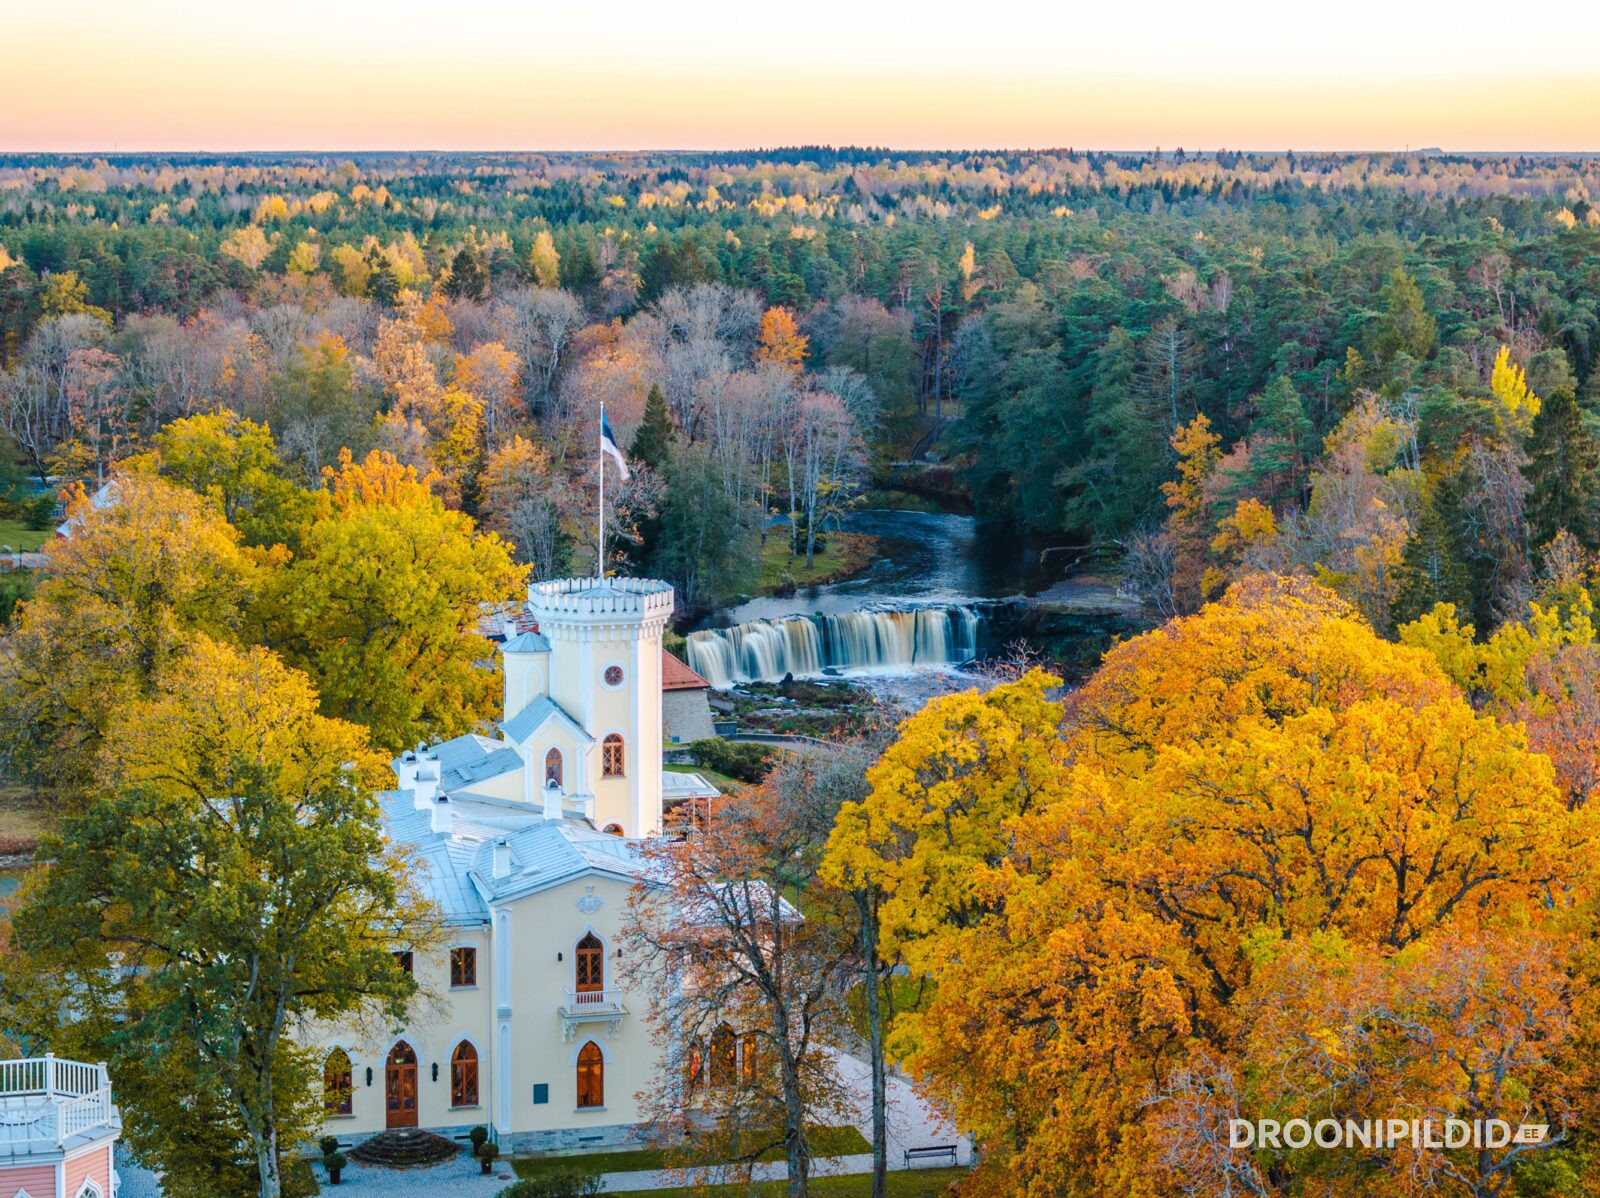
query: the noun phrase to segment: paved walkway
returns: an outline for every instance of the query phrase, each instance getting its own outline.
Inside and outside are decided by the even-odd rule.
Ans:
[[[489,1177],[482,1176],[480,1165],[464,1154],[459,1158],[430,1168],[401,1170],[362,1166],[353,1162],[346,1166],[340,1188],[328,1186],[320,1163],[313,1167],[324,1194],[369,1195],[437,1195],[443,1198],[490,1198],[514,1179],[508,1161],[499,1161]],[[891,1170],[903,1169],[903,1153],[906,1148],[957,1144],[958,1164],[971,1164],[971,1143],[919,1096],[908,1080],[891,1071],[887,1080],[888,1165]],[[866,1062],[842,1053],[833,1053],[835,1067],[850,1096],[850,1120],[866,1140],[871,1141],[870,1067]],[[605,1192],[622,1193],[690,1185],[702,1179],[704,1170],[643,1170],[602,1175]],[[121,1159],[117,1165],[124,1181],[120,1198],[161,1198],[159,1183],[153,1175]],[[823,1159],[814,1163],[815,1175],[847,1175],[871,1173],[873,1157],[869,1153]],[[782,1180],[788,1176],[785,1161],[755,1164],[751,1176],[756,1180]],[[728,1175],[730,1181],[744,1179],[742,1167]]]

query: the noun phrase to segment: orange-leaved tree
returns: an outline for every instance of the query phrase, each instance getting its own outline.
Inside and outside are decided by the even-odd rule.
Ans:
[[[1261,577],[1235,586],[1222,601],[1112,650],[1099,672],[1065,704],[1050,702],[1046,675],[939,701],[911,720],[870,776],[872,795],[841,812],[829,855],[884,885],[884,939],[936,988],[927,1009],[899,1018],[894,1043],[927,1090],[975,1134],[988,1159],[975,1184],[980,1192],[1045,1194],[1296,1193],[1494,1193],[1532,1157],[1566,1147],[1587,1093],[1579,1058],[1588,1005],[1577,954],[1589,922],[1594,820],[1562,803],[1548,759],[1529,750],[1522,729],[1476,713],[1425,652],[1384,642],[1341,600],[1309,583]],[[1412,1153],[1228,1149],[1227,1118],[1506,1118],[1516,1124],[1535,1112],[1555,1131],[1546,1145]],[[1322,1084],[1306,1064],[1305,1041],[1358,1058],[1365,1026],[1389,1055],[1363,1072],[1364,1087]],[[1528,1034],[1488,1036],[1486,1011],[1513,995]],[[1396,1035],[1335,1012],[1385,1011]]]

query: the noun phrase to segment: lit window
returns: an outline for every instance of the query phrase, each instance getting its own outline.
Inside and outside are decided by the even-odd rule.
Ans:
[[[451,1055],[451,1105],[455,1107],[476,1106],[479,1101],[479,1064],[477,1050],[467,1041],[461,1041]]]
[[[452,987],[476,986],[476,949],[471,947],[457,947],[450,950],[450,983]]]
[[[577,1107],[582,1108],[596,1108],[604,1106],[604,1060],[602,1052],[594,1042],[590,1040],[580,1049],[577,1060]]]
[[[732,1086],[736,1080],[736,1065],[737,1043],[735,1034],[730,1026],[723,1024],[714,1031],[711,1040],[708,1082],[713,1086]]]

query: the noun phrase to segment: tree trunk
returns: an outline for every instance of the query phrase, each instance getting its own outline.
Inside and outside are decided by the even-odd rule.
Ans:
[[[263,1124],[259,1132],[254,1136],[259,1178],[259,1198],[280,1198],[282,1194],[276,1124],[269,1122]]]
[[[875,897],[870,891],[857,891],[857,902],[861,917],[861,938],[868,989],[867,1006],[871,1076],[871,1103],[873,1170],[871,1198],[886,1198],[887,1147],[886,1091],[884,1035],[879,987],[879,962],[877,938]]]

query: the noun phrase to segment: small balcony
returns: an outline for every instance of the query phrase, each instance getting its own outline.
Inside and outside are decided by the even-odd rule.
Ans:
[[[0,1159],[63,1152],[69,1147],[95,1139],[98,1135],[120,1133],[120,1115],[112,1101],[110,1081],[104,1064],[90,1065],[47,1056],[33,1059],[0,1061]]]
[[[557,1009],[563,1025],[563,1040],[574,1041],[581,1026],[593,1023],[604,1024],[607,1037],[614,1037],[627,1013],[621,990],[609,989],[581,991],[565,989],[563,1004]]]

